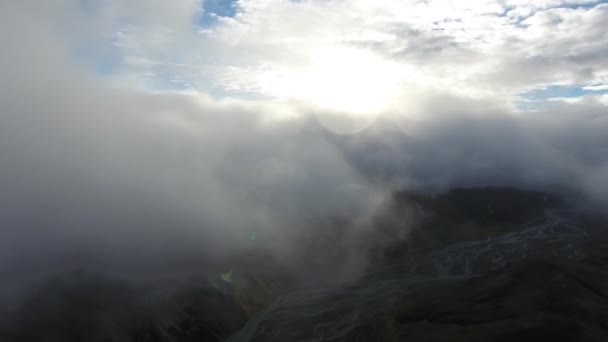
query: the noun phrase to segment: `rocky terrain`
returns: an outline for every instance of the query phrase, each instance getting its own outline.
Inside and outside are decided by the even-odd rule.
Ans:
[[[555,341],[608,341],[608,244],[606,220],[599,214],[573,208],[562,209],[567,203],[547,194],[506,189],[457,189],[445,194],[427,195],[399,193],[395,195],[394,209],[415,212],[421,220],[410,234],[383,246],[381,252],[370,249],[372,262],[362,276],[345,284],[332,283],[329,279],[296,279],[277,269],[245,267],[227,272],[200,272],[173,286],[140,286],[124,279],[83,269],[55,275],[34,285],[17,309],[7,312],[0,328],[0,340],[10,342],[92,342],[292,341],[532,341],[549,339]],[[380,221],[378,229],[398,230],[400,226]]]
[[[548,209],[560,202],[544,194],[485,189],[481,190],[461,190],[438,197],[418,200],[417,204],[435,209],[436,214],[429,217],[411,239],[395,244],[388,252],[388,266],[375,268],[349,287],[335,289],[300,288],[286,293],[228,341],[509,341],[513,340],[532,341],[549,339],[559,341],[605,341],[608,329],[607,272],[605,261],[608,256],[605,219],[598,219],[597,213],[576,209]],[[412,245],[417,241],[423,243],[423,249]],[[516,217],[513,207],[522,209]],[[485,209],[476,214],[474,207]],[[483,239],[470,241],[470,236]],[[500,228],[484,230],[487,226]]]

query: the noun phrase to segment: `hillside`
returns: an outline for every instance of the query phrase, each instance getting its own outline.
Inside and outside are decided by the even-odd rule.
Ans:
[[[25,298],[22,306],[0,328],[0,340],[10,342],[170,342],[223,341],[232,336],[230,341],[299,341],[322,336],[322,341],[498,341],[551,339],[555,341],[605,341],[608,337],[608,283],[606,221],[601,215],[578,214],[574,211],[553,212],[549,209],[563,204],[557,198],[543,193],[494,188],[456,189],[444,194],[396,194],[392,209],[403,214],[418,213],[420,220],[408,237],[391,242],[360,279],[340,287],[320,278],[303,287],[284,271],[253,267],[254,259],[248,258],[240,269],[222,279],[217,271],[193,274],[187,282],[143,287],[121,278],[85,270],[57,274],[34,287]]]

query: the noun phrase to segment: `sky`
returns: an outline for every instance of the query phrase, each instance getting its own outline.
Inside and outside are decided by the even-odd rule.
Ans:
[[[166,5],[161,1],[136,1],[122,6],[120,1],[100,2],[89,0],[80,20],[105,23],[99,41],[114,56],[95,55],[91,63],[112,76],[128,78],[145,87],[163,89],[190,89],[223,97],[287,99],[312,102],[317,106],[364,112],[386,111],[403,104],[405,94],[413,88],[452,92],[463,97],[492,100],[517,109],[539,109],[547,101],[594,101],[606,104],[606,90],[600,87],[606,83],[604,31],[602,27],[607,5],[602,1],[537,1],[532,5],[525,1],[282,1],[179,1]]]
[[[251,249],[265,248],[285,264],[300,262],[308,247],[300,243],[302,237],[321,233],[338,220],[347,220],[349,231],[333,241],[335,247],[357,254],[362,236],[384,239],[369,230],[369,221],[383,208],[392,191],[403,189],[441,191],[460,186],[510,186],[544,190],[565,189],[579,193],[589,203],[600,207],[608,204],[608,23],[608,2],[577,0],[499,1],[285,0],[57,0],[45,1],[22,0],[0,2],[0,192],[0,274],[29,274],[86,264],[118,269],[232,255]]]

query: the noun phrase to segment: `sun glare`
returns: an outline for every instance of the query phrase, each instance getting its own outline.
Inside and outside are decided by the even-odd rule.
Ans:
[[[311,54],[311,64],[307,73],[303,94],[317,110],[330,110],[358,115],[374,115],[386,109],[391,97],[395,94],[396,82],[395,71],[388,62],[370,53],[352,48],[338,47],[331,47],[313,50]]]
[[[339,119],[346,119],[350,121],[368,121],[387,110],[398,89],[398,66],[370,52],[352,47],[334,46],[319,48],[311,49],[308,54],[307,63],[296,67],[285,68],[271,75],[267,75],[262,81],[263,86],[271,94],[279,97],[297,100],[304,103],[308,103],[315,115],[332,116],[332,120]]]

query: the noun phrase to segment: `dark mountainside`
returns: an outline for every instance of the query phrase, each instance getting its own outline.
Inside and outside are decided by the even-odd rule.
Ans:
[[[160,286],[142,291],[137,285],[123,279],[86,270],[77,270],[57,275],[38,283],[29,293],[19,308],[6,313],[0,331],[0,340],[8,342],[144,342],[237,341],[509,341],[608,341],[608,335],[608,224],[606,219],[595,213],[572,209],[557,197],[543,193],[499,188],[455,189],[444,194],[415,194],[402,192],[394,195],[393,210],[417,216],[418,225],[406,238],[398,219],[378,219],[377,226],[395,238],[386,246],[370,250],[372,263],[360,278],[345,285],[323,285],[322,279],[305,285],[285,271],[251,267],[255,260],[250,258],[225,278],[198,275],[169,289]]]
[[[433,195],[417,193],[401,192],[395,194],[396,211],[404,211],[406,206],[414,206],[422,217],[421,227],[412,231],[406,241],[396,242],[385,251],[389,256],[393,253],[409,255],[416,253],[422,253],[441,248],[460,241],[481,240],[493,235],[521,229],[523,223],[543,216],[545,209],[560,207],[566,205],[556,196],[539,192],[527,191],[505,188],[490,188],[470,189],[456,188],[446,193]]]

